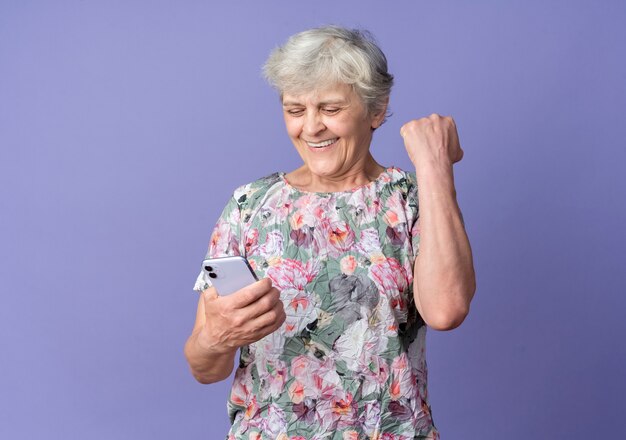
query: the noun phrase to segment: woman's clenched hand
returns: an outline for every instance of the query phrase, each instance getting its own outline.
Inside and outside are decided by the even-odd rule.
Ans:
[[[213,354],[235,352],[239,347],[250,344],[259,340],[278,329],[286,318],[279,291],[272,287],[271,279],[265,278],[242,289],[228,296],[219,296],[215,288],[209,288],[202,292],[206,320],[198,335],[198,343]]]
[[[440,169],[451,169],[453,163],[460,161],[463,157],[463,151],[460,146],[456,125],[452,117],[443,117],[437,114],[432,114],[428,117],[410,121],[401,127],[400,133],[404,140],[405,146],[409,156],[416,168],[418,175],[433,167]]]

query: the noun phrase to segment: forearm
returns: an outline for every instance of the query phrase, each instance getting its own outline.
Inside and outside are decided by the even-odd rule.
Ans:
[[[226,351],[218,350],[210,345],[205,339],[200,328],[193,332],[186,342],[184,351],[192,373],[196,380],[202,383],[207,384],[221,381],[227,378],[233,370],[235,357],[237,350]]]
[[[469,311],[469,305],[475,290],[475,277],[470,244],[461,219],[460,209],[457,204],[452,169],[431,167],[427,170],[418,170],[418,185],[420,236],[419,254],[415,261],[414,274],[414,290],[416,302],[425,321],[432,327],[442,330],[452,329],[459,326]]]

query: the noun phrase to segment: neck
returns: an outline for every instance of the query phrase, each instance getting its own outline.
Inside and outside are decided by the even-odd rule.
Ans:
[[[289,173],[285,176],[288,182],[293,186],[301,190],[313,192],[337,192],[350,190],[367,184],[377,179],[385,168],[376,162],[369,152],[366,157],[349,168],[336,175],[318,175],[314,173],[305,165]]]

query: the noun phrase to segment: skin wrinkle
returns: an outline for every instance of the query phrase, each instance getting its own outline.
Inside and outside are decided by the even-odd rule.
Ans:
[[[308,191],[341,191],[369,183],[381,174],[384,168],[375,162],[369,150],[372,137],[372,128],[378,126],[385,114],[369,115],[364,105],[351,87],[345,84],[303,95],[283,95],[283,101],[288,104],[284,110],[284,118],[288,134],[301,157],[304,163],[302,167],[286,175],[287,181],[298,188]],[[318,142],[337,137],[338,141],[327,150],[311,151],[306,141]],[[327,101],[344,101],[345,105],[338,108],[338,112],[325,112],[322,104]],[[294,115],[289,112],[295,108],[300,111]]]

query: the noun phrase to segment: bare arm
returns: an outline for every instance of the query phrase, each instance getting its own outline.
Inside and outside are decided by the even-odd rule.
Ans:
[[[231,295],[220,297],[214,288],[206,289],[201,295],[198,306],[194,328],[186,343],[184,352],[193,375],[200,383],[212,383],[226,379],[233,370],[235,356],[238,348],[255,342],[279,328],[285,320],[285,314],[278,289],[273,288],[270,279],[264,279],[246,287]]]
[[[420,249],[414,265],[414,295],[417,308],[426,323],[431,327],[438,330],[448,330],[458,327],[468,314],[471,301],[476,288],[475,276],[470,245],[461,217],[456,198],[452,167],[453,163],[461,160],[463,153],[460,147],[453,118],[443,118],[436,114],[429,117],[410,122],[403,127],[401,132],[411,159],[416,166],[416,174],[418,183],[420,239]]]
[[[200,295],[196,316],[196,321],[192,332],[185,345],[184,352],[190,367],[192,373],[198,382],[206,384],[220,381],[225,379],[229,376],[233,369],[235,356],[238,349],[224,351],[224,349],[211,344],[211,340],[210,336],[206,334],[206,320],[204,302],[204,295],[214,296],[214,292],[209,292],[210,289]]]

